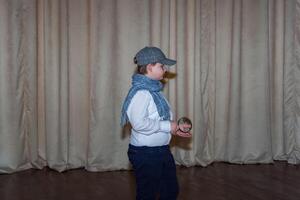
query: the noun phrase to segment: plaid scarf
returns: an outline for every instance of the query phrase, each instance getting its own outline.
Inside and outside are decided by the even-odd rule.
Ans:
[[[163,120],[169,120],[170,118],[170,109],[168,105],[168,104],[160,91],[163,89],[163,85],[160,81],[151,79],[144,75],[138,74],[136,74],[132,76],[132,87],[131,87],[123,104],[121,114],[121,126],[125,125],[128,121],[127,110],[130,103],[132,99],[138,90],[148,90],[152,96],[157,108],[160,118],[161,116]]]

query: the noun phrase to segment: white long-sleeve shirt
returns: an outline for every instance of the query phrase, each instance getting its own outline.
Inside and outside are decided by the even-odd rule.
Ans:
[[[171,124],[169,120],[162,120],[158,112],[154,101],[149,91],[145,90],[139,90],[134,96],[131,101],[128,107],[127,111],[127,115],[131,124],[132,128],[131,132],[130,143],[135,146],[160,146],[169,144],[171,137]],[[172,120],[172,114],[170,110],[170,115]]]

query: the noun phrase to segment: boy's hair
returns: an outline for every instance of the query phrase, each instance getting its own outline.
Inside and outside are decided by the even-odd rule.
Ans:
[[[142,74],[143,75],[147,74],[147,65],[138,65],[136,71],[137,74]]]
[[[142,74],[143,75],[147,74],[147,65],[137,65],[136,73],[138,74]],[[137,60],[135,56],[134,59],[134,63],[137,64]],[[151,65],[155,65],[157,63],[151,63]]]

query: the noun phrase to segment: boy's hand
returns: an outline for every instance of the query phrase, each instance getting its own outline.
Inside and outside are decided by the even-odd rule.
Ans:
[[[184,132],[180,131],[179,127],[176,122],[171,121],[171,132],[174,136],[175,135],[182,137],[192,137],[192,134],[189,132]]]
[[[178,129],[175,134],[176,135],[177,135],[181,137],[186,137],[187,138],[192,137],[192,136],[191,132],[183,132],[179,130],[181,129]]]

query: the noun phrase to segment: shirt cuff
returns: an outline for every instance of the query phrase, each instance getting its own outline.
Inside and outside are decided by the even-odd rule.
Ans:
[[[170,121],[166,120],[167,121],[160,121],[160,131],[164,132],[168,132],[168,134],[171,130],[171,125]]]

